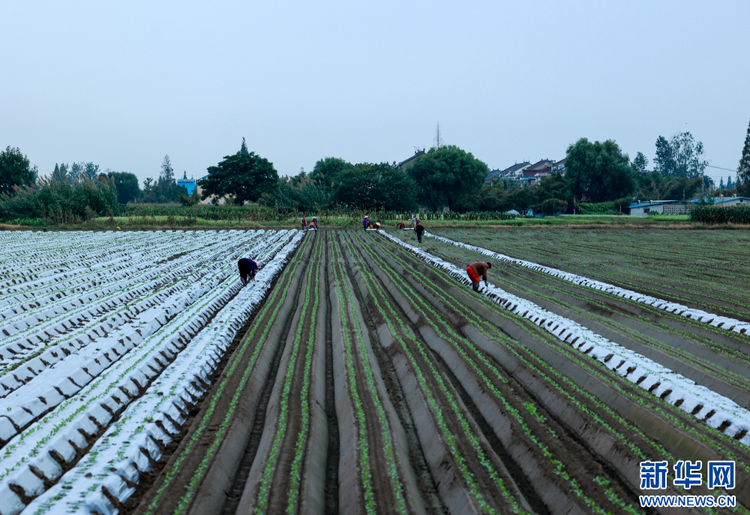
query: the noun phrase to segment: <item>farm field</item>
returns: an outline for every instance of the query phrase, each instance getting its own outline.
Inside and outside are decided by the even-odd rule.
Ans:
[[[526,260],[672,301],[694,306],[707,311],[750,321],[750,262],[747,258],[750,253],[750,231],[712,231],[700,230],[672,231],[637,229],[612,231],[592,230],[487,230],[483,231],[439,229],[434,234],[510,255],[515,258]]]
[[[412,231],[231,231],[92,233],[0,233],[0,513],[195,514],[304,513],[656,513],[658,508],[640,508],[641,485],[640,462],[669,462],[665,495],[735,496],[737,507],[709,509],[717,514],[750,508],[750,349],[746,243],[737,231],[701,231],[709,241],[691,243],[695,231],[632,231],[642,239],[626,253],[627,231],[495,230],[440,229],[417,245]],[[708,461],[735,461],[735,488],[708,488],[705,472]],[[517,263],[514,258],[552,267],[638,293],[628,297]],[[704,461],[704,482],[687,491],[674,484],[679,460]],[[475,294],[467,284],[465,266],[476,260],[493,260],[489,285]],[[262,264],[255,282],[242,289],[236,270],[236,259],[250,255]],[[481,252],[509,255],[504,263]]]

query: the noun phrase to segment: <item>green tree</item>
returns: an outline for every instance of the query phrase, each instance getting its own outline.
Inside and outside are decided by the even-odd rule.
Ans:
[[[159,178],[159,182],[165,185],[169,185],[175,182],[174,174],[174,170],[171,164],[171,161],[168,155],[165,155],[163,162],[161,166],[161,172]]]
[[[279,178],[277,172],[268,160],[257,155],[253,152],[248,152],[244,137],[240,151],[233,155],[227,156],[216,166],[208,167],[208,176],[199,182],[202,192],[202,199],[204,200],[214,195],[218,197],[231,196],[237,205],[241,205],[246,201],[257,201],[263,193],[273,190]]]
[[[633,167],[636,172],[640,174],[644,174],[647,173],[648,159],[642,152],[638,152],[636,156],[633,161]]]
[[[620,148],[614,140],[590,142],[587,138],[582,138],[577,142],[569,146],[567,150],[566,164],[566,177],[572,182],[572,192],[575,198],[591,202],[602,202],[615,200],[632,194],[635,187],[634,175],[627,154],[623,154]]]
[[[173,203],[178,202],[180,194],[187,195],[187,190],[184,186],[178,185],[175,180],[173,168],[169,156],[165,154],[161,167],[161,171],[158,179],[154,187],[151,192],[152,194],[144,197],[144,202]]]
[[[654,171],[636,175],[636,191],[635,195],[637,199],[656,200],[661,200],[661,187],[665,180],[663,176],[656,170]]]
[[[667,139],[660,135],[657,139],[656,144],[656,154],[654,164],[662,176],[668,176],[666,175],[676,176],[676,162],[673,149],[670,143]]]
[[[198,205],[200,201],[200,196],[198,192],[197,187],[192,194],[188,195],[180,193],[178,197],[180,202],[183,206],[190,207]]]
[[[455,208],[459,211],[506,211],[511,208],[509,195],[503,188],[494,186],[485,186],[475,195],[468,198],[465,202],[462,202]]]
[[[141,192],[137,178],[134,174],[126,172],[110,172],[106,175],[114,181],[117,193],[117,199],[119,204],[126,204],[129,202],[134,200],[140,196]]]
[[[738,165],[737,172],[737,184],[741,184],[746,187],[750,184],[750,125],[749,123],[741,158]]]
[[[309,178],[317,183],[321,187],[329,192],[333,190],[338,179],[342,173],[353,168],[355,166],[341,158],[327,157],[316,162],[313,171],[309,174]]]
[[[551,198],[545,200],[541,202],[536,210],[538,212],[548,216],[555,215],[560,213],[564,213],[568,207],[568,202],[560,199]]]
[[[117,215],[118,211],[117,192],[112,178],[102,175],[92,181],[82,175],[71,184],[67,177],[59,174],[48,177],[40,177],[36,184],[30,186],[16,187],[13,195],[0,195],[0,218],[43,218],[52,223],[70,224],[88,220],[96,216]]]
[[[692,198],[700,192],[703,179],[701,178],[690,179],[686,177],[670,177],[665,179],[660,188],[660,199],[665,200],[688,200]]]
[[[96,179],[100,175],[100,170],[99,165],[93,163],[93,162],[89,162],[84,164],[83,173],[87,179],[92,180]]]
[[[417,197],[419,202],[432,209],[440,209],[446,206],[451,210],[480,191],[488,171],[487,165],[477,158],[454,145],[445,145],[438,148],[433,147],[424,155],[418,158],[407,171],[417,185]]]
[[[0,194],[12,193],[14,186],[19,186],[30,185],[36,182],[38,173],[36,167],[31,167],[27,156],[23,155],[18,147],[14,148],[7,146],[5,150],[0,153]]]
[[[416,204],[416,191],[415,184],[407,173],[386,163],[375,164],[361,163],[340,173],[333,196],[333,201],[345,207],[360,209],[364,209],[404,211],[413,209]]]
[[[539,207],[548,200],[561,200],[565,202],[566,206],[560,210],[561,205],[548,203],[546,210],[542,209],[535,209],[546,214],[554,214],[559,212],[563,213],[574,207],[574,201],[572,191],[572,184],[570,180],[567,176],[560,173],[554,173],[546,177],[542,178],[538,184],[532,187],[535,192],[535,197]],[[553,212],[549,212],[549,208],[553,206],[557,209]]]
[[[509,199],[510,205],[522,215],[525,216],[530,209],[536,204],[536,192],[534,188],[530,187],[523,187],[516,190],[509,195]]]
[[[68,169],[68,165],[64,163],[58,164],[56,163],[52,174],[52,178],[59,181],[66,180],[69,184],[73,184],[75,178],[72,173]]]
[[[86,163],[84,162],[74,162],[70,167],[69,171],[67,171],[68,180],[72,183],[77,179],[82,178],[93,180],[97,178],[100,173],[100,166],[91,162]],[[61,166],[67,169],[67,165],[63,164]]]
[[[303,172],[293,177],[283,177],[278,180],[273,190],[264,193],[258,201],[262,205],[279,208],[290,211],[312,212],[329,207],[331,194],[327,189],[321,186],[307,174]]]
[[[696,141],[689,131],[675,135],[670,142],[662,136],[657,137],[655,164],[657,168],[663,176],[685,177],[693,179],[704,175],[705,169],[708,165],[708,161],[701,159],[704,149],[702,142]]]
[[[75,162],[71,166],[68,174],[69,176],[69,180],[73,181],[84,173],[84,163],[82,162],[79,163]]]

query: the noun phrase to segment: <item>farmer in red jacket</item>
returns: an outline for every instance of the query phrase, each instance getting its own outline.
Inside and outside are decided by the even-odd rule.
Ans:
[[[472,287],[474,291],[478,291],[480,280],[480,275],[485,283],[486,288],[488,285],[487,276],[487,272],[491,267],[491,262],[476,262],[467,266],[466,270],[470,279],[472,282]]]

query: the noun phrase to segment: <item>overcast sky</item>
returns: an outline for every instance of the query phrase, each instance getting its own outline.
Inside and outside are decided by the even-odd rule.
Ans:
[[[249,149],[270,160],[281,175],[295,174],[329,155],[355,162],[404,161],[418,148],[432,146],[438,121],[444,141],[468,150],[495,170],[526,160],[563,159],[567,146],[582,137],[597,140],[614,139],[632,159],[640,150],[653,162],[656,138],[688,130],[705,145],[705,157],[715,166],[736,170],[750,118],[750,1],[478,1],[469,3],[436,1],[214,1],[69,1],[0,0],[0,147],[18,147],[46,175],[60,162],[93,161],[105,169],[133,172],[141,179],[157,176],[166,153],[178,174],[199,177],[226,155],[236,152],[245,136]],[[717,179],[732,172],[707,169]]]

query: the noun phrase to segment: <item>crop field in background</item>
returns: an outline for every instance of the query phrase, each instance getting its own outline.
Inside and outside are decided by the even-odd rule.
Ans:
[[[0,233],[0,515],[26,513],[146,514],[359,513],[656,513],[659,509],[639,507],[641,461],[669,461],[669,482],[661,494],[683,495],[671,466],[683,459],[706,462],[735,461],[737,486],[730,490],[693,486],[690,495],[735,495],[738,507],[707,512],[743,512],[750,504],[750,354],[749,238],[742,231],[574,230],[536,228],[468,229],[431,229],[419,245],[412,231],[333,230],[304,233],[298,230]],[[488,285],[473,293],[464,272],[468,262],[492,261]],[[261,262],[256,280],[242,288],[235,263],[244,256]]]

